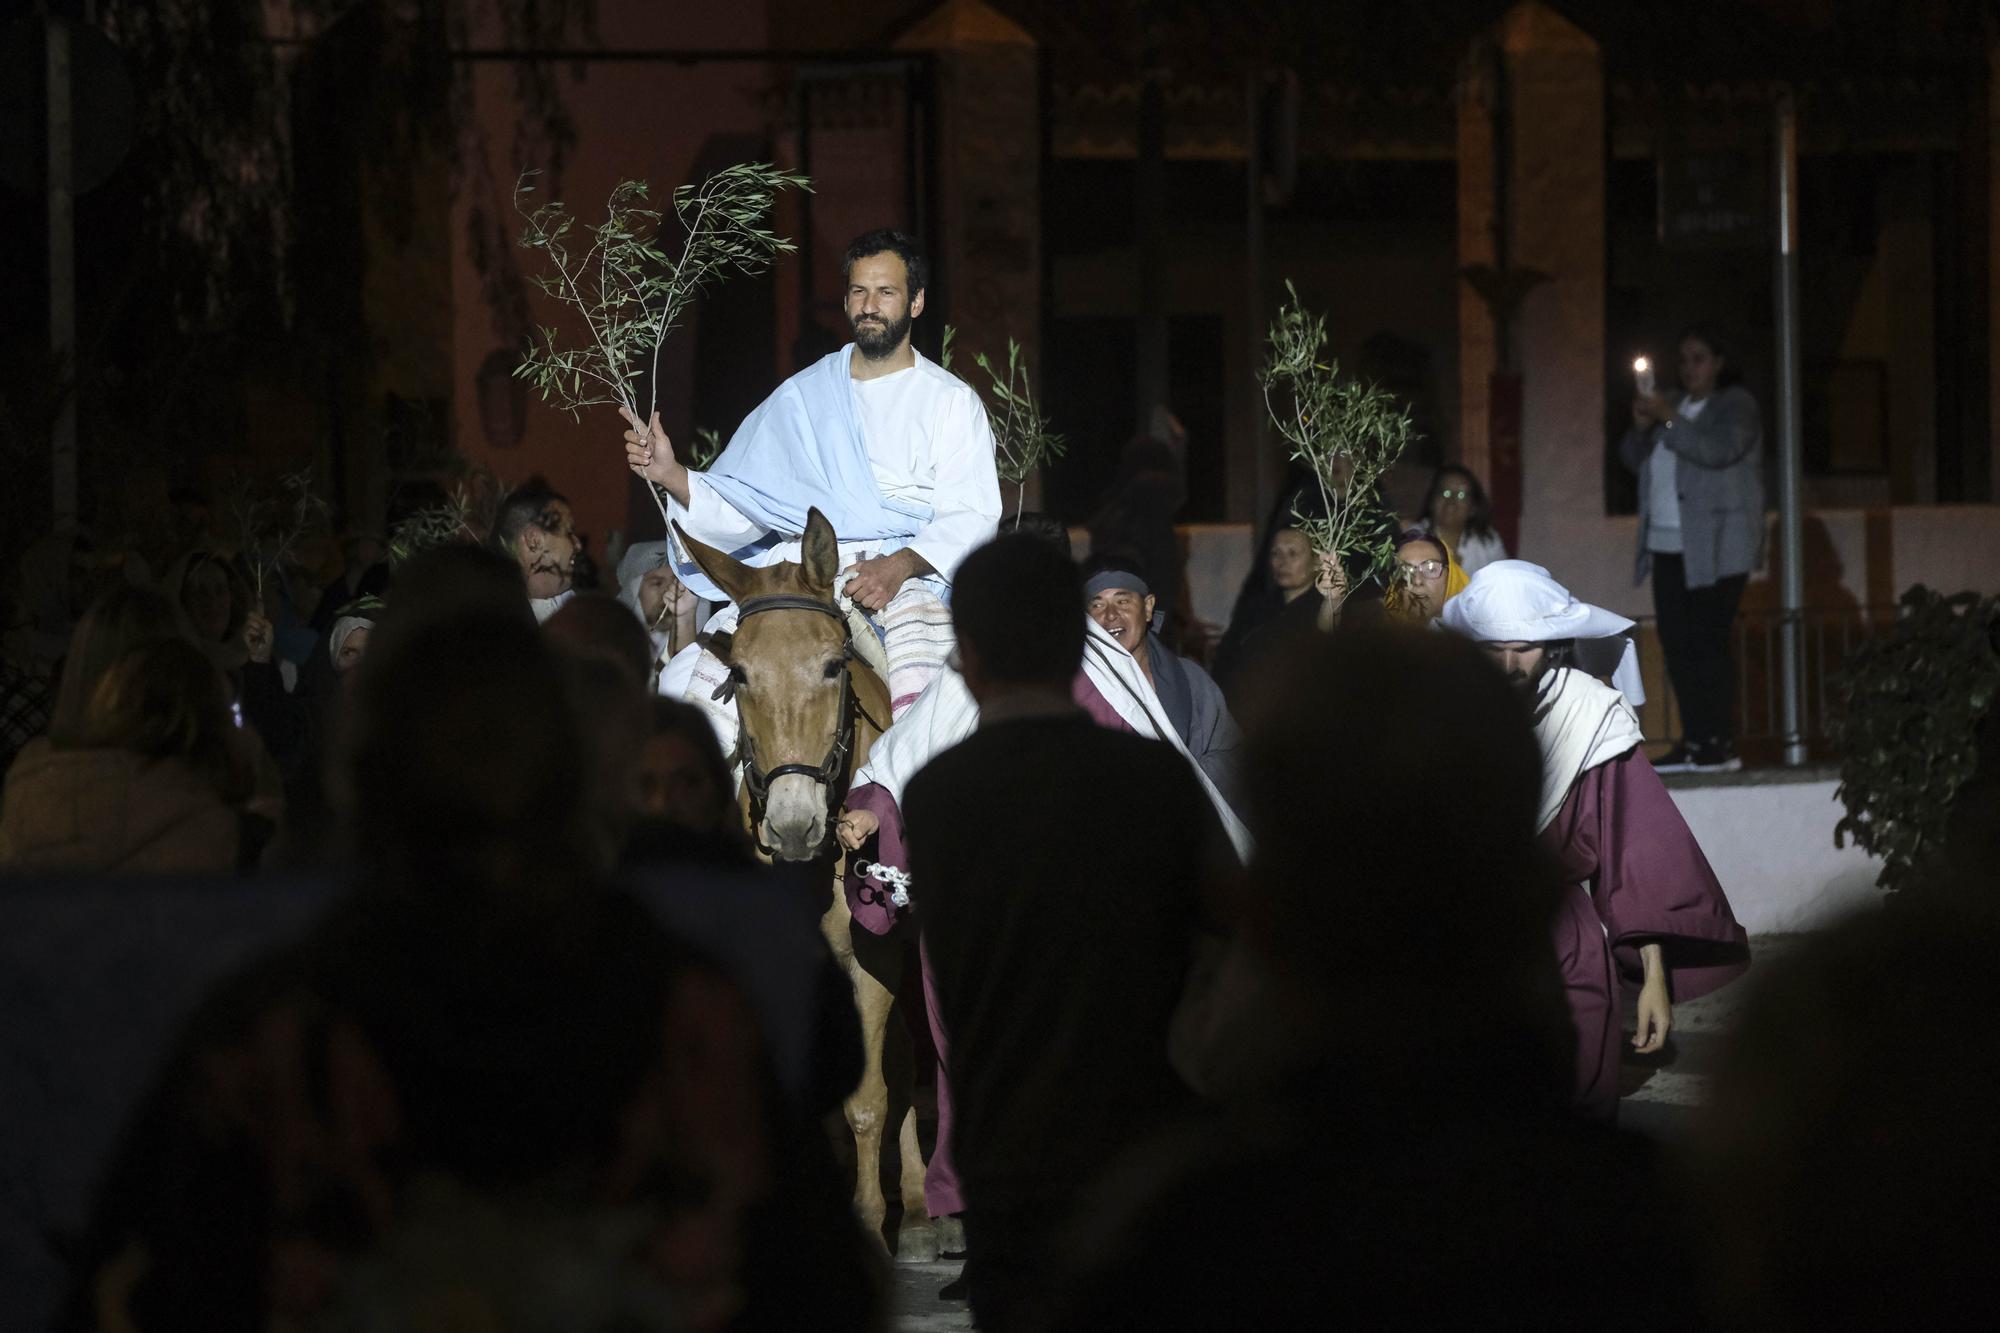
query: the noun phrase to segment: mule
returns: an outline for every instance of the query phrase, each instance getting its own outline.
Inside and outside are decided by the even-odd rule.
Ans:
[[[884,1063],[893,1003],[903,980],[907,943],[854,930],[839,873],[839,850],[832,830],[851,778],[890,721],[890,697],[884,676],[864,661],[833,592],[839,561],[834,529],[815,508],[806,522],[800,561],[752,568],[675,530],[699,568],[741,609],[735,632],[707,636],[707,645],[729,670],[724,690],[733,695],[739,715],[738,757],[744,769],[739,804],[759,852],[778,861],[824,863],[832,880],[831,902],[820,923],[827,941],[853,984],[866,1057],[862,1081],[843,1107],[856,1150],[855,1208],[862,1222],[881,1238],[887,1207],[881,1183],[883,1138],[890,1106]],[[940,1229],[928,1216],[924,1199],[925,1171],[914,1106],[908,1106],[897,1130],[902,1206],[895,1250],[898,1260],[923,1263],[940,1254]]]

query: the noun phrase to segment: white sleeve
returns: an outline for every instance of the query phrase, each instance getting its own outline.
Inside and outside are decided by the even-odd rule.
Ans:
[[[941,671],[895,723],[874,742],[868,759],[852,778],[853,786],[871,782],[885,789],[900,807],[908,781],[935,756],[970,736],[978,725],[978,707],[958,672],[947,668]]]
[[[670,518],[679,523],[689,537],[725,552],[732,552],[764,536],[763,529],[740,514],[718,493],[701,473],[690,471],[688,475],[689,503],[683,506],[662,491]]]
[[[948,581],[968,553],[992,539],[1001,514],[1001,500],[995,461],[995,446],[985,409],[976,392],[961,384],[950,389],[936,437],[940,452],[935,475],[932,518],[912,539],[909,546]]]

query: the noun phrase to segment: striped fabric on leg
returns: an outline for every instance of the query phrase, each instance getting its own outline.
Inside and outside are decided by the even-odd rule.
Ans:
[[[940,672],[955,641],[949,609],[929,580],[912,579],[905,583],[879,616],[888,661],[892,719],[899,717]]]

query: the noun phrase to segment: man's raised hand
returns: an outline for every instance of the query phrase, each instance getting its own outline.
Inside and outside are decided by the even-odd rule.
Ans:
[[[649,426],[643,427],[634,413],[621,406],[620,411],[632,428],[624,433],[628,466],[638,475],[665,488],[682,505],[689,503],[687,471],[676,458],[670,440],[661,425],[658,413],[653,412]]]
[[[250,661],[261,665],[272,662],[274,645],[274,624],[260,612],[252,610],[246,617],[242,631],[242,639]]]

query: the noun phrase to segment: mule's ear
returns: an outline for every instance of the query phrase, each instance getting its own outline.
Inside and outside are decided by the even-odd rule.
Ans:
[[[802,539],[801,565],[803,575],[809,586],[830,592],[839,567],[839,557],[836,537],[832,526],[816,507],[809,510]]]
[[[690,538],[676,521],[673,525],[674,533],[696,564],[732,602],[740,603],[743,599],[741,590],[748,586],[751,576],[749,569],[727,554]]]

